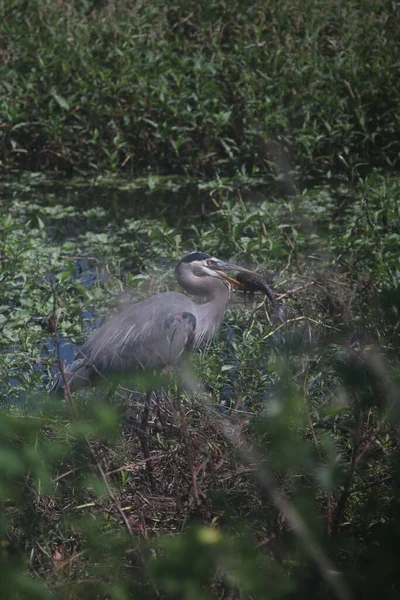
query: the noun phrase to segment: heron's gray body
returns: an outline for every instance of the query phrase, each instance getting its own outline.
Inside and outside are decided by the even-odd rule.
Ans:
[[[141,370],[159,370],[167,366],[176,364],[181,360],[185,352],[208,342],[219,326],[229,300],[230,292],[229,286],[216,276],[196,276],[190,263],[185,263],[183,259],[176,269],[176,276],[181,285],[190,292],[205,297],[206,301],[202,304],[197,304],[183,294],[176,292],[161,293],[127,307],[115,316],[111,316],[99,329],[94,332],[84,344],[73,362],[65,369],[64,376],[59,377],[52,391],[62,392],[67,381],[69,390],[74,391],[100,377],[106,377],[112,373],[134,372]]]

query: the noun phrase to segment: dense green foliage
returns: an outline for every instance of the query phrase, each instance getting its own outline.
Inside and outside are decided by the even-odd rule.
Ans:
[[[189,438],[182,434],[182,413],[177,412],[175,383],[170,383],[158,409],[163,426],[150,434],[157,486],[152,492],[136,436],[128,426],[135,407],[121,391],[110,407],[99,390],[71,405],[49,401],[45,388],[57,367],[57,347],[66,359],[68,339],[78,344],[91,328],[94,315],[102,315],[122,290],[130,290],[135,298],[176,286],[170,266],[184,253],[194,247],[250,265],[265,274],[291,308],[290,320],[280,326],[259,302],[237,297],[211,350],[196,359],[196,370],[211,392],[218,412],[251,439],[323,547],[342,572],[355,598],[398,598],[399,585],[396,554],[399,541],[398,500],[399,471],[398,440],[399,423],[398,354],[399,287],[398,246],[400,185],[398,179],[373,172],[365,182],[333,188],[316,188],[288,198],[261,189],[250,192],[210,183],[181,208],[189,192],[117,190],[99,186],[44,187],[39,176],[2,190],[6,210],[1,219],[0,258],[1,398],[0,457],[2,516],[1,596],[22,598],[227,598],[326,598],[329,593],[304,546],[253,481],[252,470],[240,464],[226,441],[204,415],[200,403],[185,397],[182,402]],[[197,468],[197,501],[190,474],[190,459]]]
[[[400,32],[399,3],[393,0],[313,0],[142,2],[138,0],[3,0],[0,4],[0,168],[7,176],[0,189],[0,599],[228,599],[232,600],[395,599],[399,598],[400,368],[398,356],[400,337],[400,181],[396,172],[399,165]],[[172,271],[177,259],[194,248],[249,266],[265,276],[287,307],[287,320],[281,324],[264,298],[234,294],[220,331],[210,349],[195,354],[192,367],[210,396],[183,394],[176,376],[167,373],[152,383],[158,390],[151,407],[150,443],[153,484],[137,436],[144,378],[121,383],[112,395],[104,385],[59,400],[47,395],[48,385],[111,306],[177,287]],[[61,182],[40,174],[45,170],[76,175]],[[142,179],[117,180],[123,172]]]
[[[301,167],[301,171],[326,174],[344,170],[342,157],[352,170],[367,164],[398,166],[399,146],[400,49],[399,4],[392,0],[277,0],[248,2],[219,0],[145,3],[135,0],[98,1],[4,0],[0,5],[0,158],[3,168],[49,169],[70,172],[97,169],[137,174],[148,171],[200,176],[243,172],[259,176]]]

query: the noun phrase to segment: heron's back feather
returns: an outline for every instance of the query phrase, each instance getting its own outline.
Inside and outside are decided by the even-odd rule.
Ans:
[[[193,346],[195,339],[197,305],[185,295],[174,292],[166,292],[134,304],[108,319],[99,329],[95,331],[83,345],[76,358],[66,370],[66,374],[71,391],[80,388],[97,377],[113,373],[134,372],[140,370],[158,370],[175,363],[180,359],[185,350]],[[61,377],[54,391],[63,390],[64,382]]]

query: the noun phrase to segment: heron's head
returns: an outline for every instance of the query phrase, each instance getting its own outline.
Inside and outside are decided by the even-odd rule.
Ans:
[[[253,273],[242,267],[223,261],[215,257],[205,253],[195,251],[185,256],[176,267],[176,275],[179,282],[189,293],[198,294],[200,290],[204,292],[206,287],[212,288],[212,285],[216,278],[224,282],[228,287],[233,286],[243,288],[243,284],[236,279],[227,275],[226,271],[231,271]]]

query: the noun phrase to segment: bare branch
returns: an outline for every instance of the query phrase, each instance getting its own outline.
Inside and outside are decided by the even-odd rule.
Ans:
[[[340,573],[316,540],[313,534],[302,517],[279,486],[272,472],[250,446],[244,436],[237,430],[229,419],[216,414],[210,397],[201,386],[190,368],[187,366],[179,371],[185,389],[194,394],[200,401],[200,405],[212,424],[216,427],[229,443],[233,446],[243,462],[253,469],[258,482],[270,498],[278,510],[282,513],[294,532],[302,543],[306,551],[318,568],[323,579],[331,588],[338,600],[351,600],[350,592]]]

